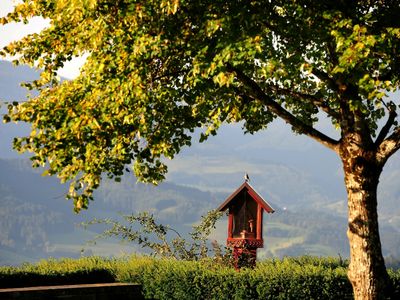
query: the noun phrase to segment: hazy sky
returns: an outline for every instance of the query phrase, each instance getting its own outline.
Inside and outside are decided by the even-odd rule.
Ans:
[[[0,48],[2,48],[11,42],[19,39],[30,33],[38,32],[42,29],[48,26],[49,22],[41,18],[34,18],[26,25],[20,23],[16,24],[17,23],[8,24],[4,26],[0,25]],[[73,78],[77,76],[79,71],[79,66],[82,64],[83,60],[78,58],[65,65],[63,69],[59,71],[59,75],[65,77],[69,78]],[[13,0],[0,0],[0,18],[6,15],[13,10],[13,5],[19,1]]]

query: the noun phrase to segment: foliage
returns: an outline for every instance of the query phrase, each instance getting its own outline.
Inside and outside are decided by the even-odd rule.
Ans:
[[[42,260],[35,264],[24,263],[19,267],[0,267],[0,288],[33,286],[44,285],[74,284],[85,283],[115,282],[115,276],[114,272],[116,261],[98,257],[86,257],[79,259],[71,259],[65,258],[58,260],[52,259]]]
[[[22,103],[10,104],[6,120],[29,122],[32,127],[30,136],[16,139],[14,145],[17,150],[33,152],[33,165],[46,167],[45,174],[58,176],[62,182],[71,182],[68,196],[74,199],[76,212],[86,207],[94,189],[98,187],[104,172],[119,181],[126,165],[133,163],[136,174],[140,180],[156,183],[163,178],[166,170],[162,157],[173,158],[183,146],[191,145],[191,132],[198,127],[205,128],[201,140],[215,133],[222,122],[244,122],[245,131],[252,133],[264,128],[276,117],[284,119],[296,132],[306,134],[334,150],[339,143],[313,127],[321,115],[326,115],[343,134],[361,127],[371,140],[375,136],[379,147],[392,128],[397,132],[396,105],[392,102],[385,103],[385,95],[399,88],[398,54],[400,30],[397,17],[399,6],[394,1],[355,1],[350,4],[339,1],[227,1],[191,1],[169,0],[135,1],[122,0],[58,1],[26,0],[7,16],[1,19],[2,24],[26,20],[38,15],[50,20],[50,26],[38,34],[32,34],[5,47],[1,53],[5,55],[20,55],[15,62],[33,65],[43,69],[39,79],[25,84],[28,88],[40,90],[40,95]],[[73,80],[61,82],[57,80],[57,70],[75,55],[89,55],[79,77]],[[382,158],[386,159],[399,148],[397,133],[381,147]],[[387,125],[379,132],[377,123],[386,115],[390,116]]]
[[[258,262],[256,269],[242,269],[239,273],[230,267],[215,263],[211,260],[191,261],[179,261],[172,259],[159,259],[147,257],[132,256],[119,259],[111,259],[95,257],[83,257],[79,259],[44,260],[35,264],[25,264],[19,267],[0,267],[1,287],[34,285],[61,284],[84,282],[98,282],[105,278],[110,281],[138,283],[142,285],[145,296],[149,299],[352,299],[351,286],[346,276],[347,262],[336,258],[322,258],[306,256],[296,258],[272,259]],[[397,287],[400,286],[400,271],[390,271],[390,276]]]
[[[135,242],[144,248],[150,250],[152,255],[164,258],[173,258],[179,260],[201,260],[209,257],[211,250],[208,244],[208,239],[211,232],[215,228],[215,224],[223,213],[213,210],[203,216],[200,224],[192,226],[193,230],[189,234],[190,240],[183,237],[179,232],[168,225],[158,224],[153,215],[147,212],[143,212],[136,215],[124,215],[122,216],[127,225],[115,220],[107,219],[95,219],[81,224],[86,228],[91,225],[102,224],[108,227],[105,231],[97,236],[91,243],[101,238],[112,237],[118,237],[126,241]],[[214,255],[214,260],[220,263],[231,265],[231,252],[227,247],[223,251],[215,240],[212,244]],[[172,239],[171,234],[176,235]]]

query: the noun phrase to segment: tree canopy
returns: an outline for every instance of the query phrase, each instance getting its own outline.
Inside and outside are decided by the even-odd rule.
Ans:
[[[40,95],[22,103],[10,105],[5,121],[23,121],[32,124],[31,135],[15,140],[16,150],[33,152],[33,165],[45,166],[49,175],[57,174],[63,182],[72,180],[69,196],[75,199],[75,209],[86,208],[93,191],[99,184],[103,173],[118,180],[127,166],[133,163],[136,175],[143,181],[158,182],[167,171],[162,157],[173,158],[182,147],[191,143],[191,134],[196,127],[205,127],[201,140],[216,132],[221,123],[244,121],[245,131],[252,133],[264,128],[276,117],[284,119],[296,132],[308,135],[336,151],[339,142],[314,127],[318,119],[326,115],[340,132],[361,127],[372,145],[380,145],[393,128],[392,138],[384,145],[386,158],[399,147],[399,131],[396,120],[396,104],[384,100],[387,93],[397,91],[399,84],[399,42],[398,9],[388,1],[225,1],[190,1],[168,0],[140,1],[122,0],[50,1],[26,0],[0,22],[25,21],[34,16],[50,19],[50,26],[41,32],[30,35],[3,48],[2,55],[19,55],[18,62],[43,69],[39,80],[25,84],[28,88],[40,90]],[[87,60],[77,79],[60,82],[57,78],[57,70],[73,57],[88,54]],[[378,123],[387,114],[387,124],[378,131]]]
[[[139,180],[159,182],[167,171],[162,159],[174,157],[182,147],[191,145],[194,128],[204,128],[200,141],[215,133],[223,122],[243,122],[245,132],[253,133],[264,128],[276,118],[282,118],[297,133],[307,135],[336,152],[342,161],[348,197],[348,236],[350,243],[349,277],[356,299],[381,299],[390,285],[381,250],[377,213],[377,187],[382,170],[388,158],[400,148],[400,127],[397,121],[398,101],[387,100],[386,96],[399,90],[400,60],[400,2],[396,0],[328,0],[324,1],[302,0],[251,1],[191,0],[26,0],[0,21],[2,25],[14,21],[26,21],[34,15],[49,19],[51,26],[39,33],[30,35],[5,47],[0,55],[17,55],[16,61],[43,69],[39,79],[25,85],[31,89],[38,89],[40,94],[22,103],[11,103],[5,121],[28,122],[32,125],[31,135],[14,140],[16,150],[32,152],[33,166],[45,166],[46,174],[58,176],[63,182],[70,181],[69,197],[74,199],[75,211],[86,208],[94,190],[99,186],[103,173],[118,181],[127,165],[132,165]],[[59,82],[56,71],[73,57],[87,54],[87,59],[77,79]],[[334,138],[318,129],[318,118],[328,118],[339,133],[340,138]]]

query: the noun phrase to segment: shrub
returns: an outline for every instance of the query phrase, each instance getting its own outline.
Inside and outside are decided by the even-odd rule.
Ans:
[[[144,296],[148,299],[250,299],[352,299],[352,290],[351,285],[347,278],[347,262],[337,258],[321,258],[306,256],[295,258],[271,259],[259,262],[254,269],[246,268],[237,271],[229,265],[218,264],[212,259],[189,261],[138,256],[131,256],[118,259],[110,259],[95,257],[91,257],[76,259],[44,260],[36,264],[25,264],[19,267],[0,267],[0,282],[2,287],[56,284],[64,284],[115,281],[120,282],[132,282],[141,284]],[[389,270],[395,293],[399,296],[400,286],[400,271]]]
[[[66,258],[58,260],[53,259],[43,260],[35,264],[24,264],[19,267],[0,267],[0,288],[22,287],[27,286],[50,285],[59,285],[85,283],[94,283],[115,282],[114,268],[115,260],[109,260],[98,257],[87,257],[79,259],[70,259]]]

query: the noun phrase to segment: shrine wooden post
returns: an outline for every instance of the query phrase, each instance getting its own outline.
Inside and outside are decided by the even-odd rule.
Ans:
[[[243,184],[226,199],[217,209],[219,211],[224,211],[228,209],[228,231],[227,246],[233,248],[233,253],[235,261],[235,266],[238,270],[242,266],[255,266],[257,255],[257,248],[263,248],[264,243],[263,238],[263,212],[272,213],[274,212],[273,208],[262,198],[246,180]]]

